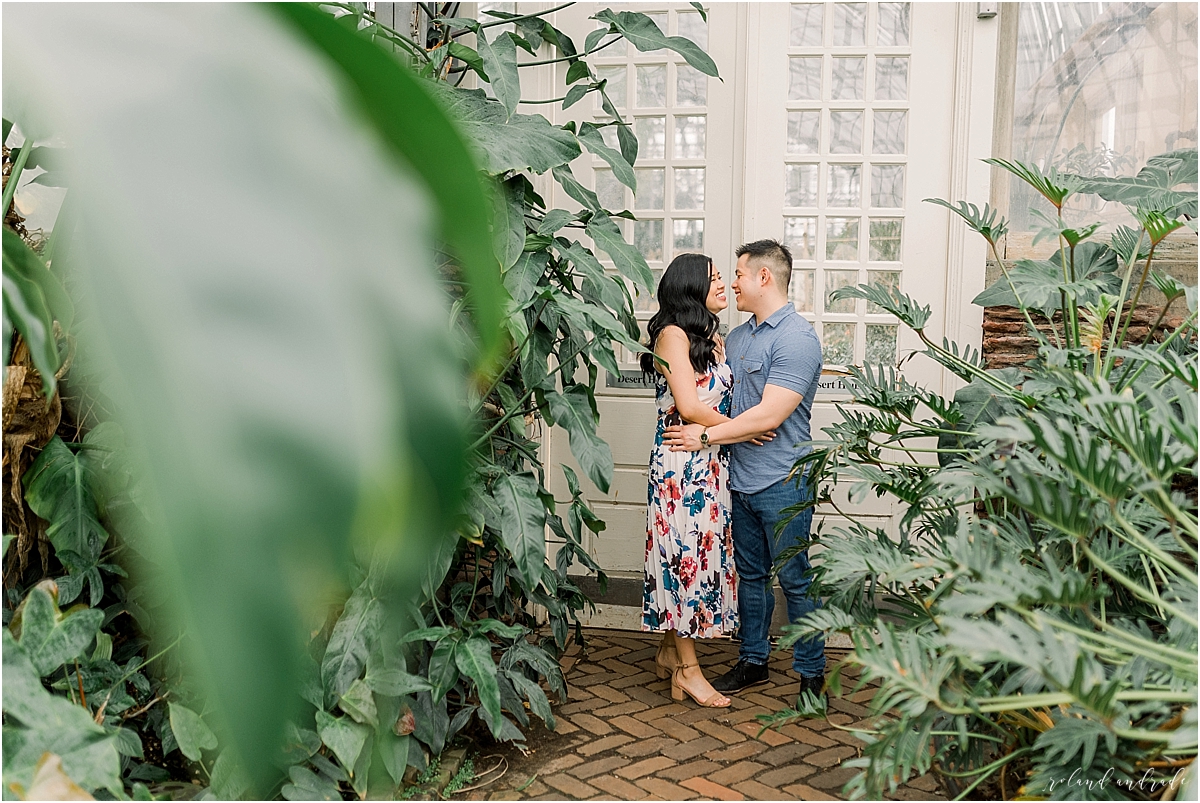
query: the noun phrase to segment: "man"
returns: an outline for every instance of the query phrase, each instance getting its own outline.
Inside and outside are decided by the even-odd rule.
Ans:
[[[797,313],[788,298],[792,260],[788,248],[773,240],[763,240],[740,246],[733,285],[738,310],[751,313],[752,318],[728,333],[725,353],[733,371],[733,420],[711,427],[690,424],[666,428],[663,441],[674,451],[697,451],[702,445],[729,444],[734,554],[737,571],[741,643],[736,667],[712,683],[714,689],[727,694],[768,682],[769,630],[775,602],[769,574],[779,553],[809,538],[812,516],[811,508],[793,519],[777,539],[774,531],[784,509],[812,498],[803,478],[785,481],[797,458],[804,454],[793,447],[799,442],[809,440],[811,408],[822,366],[821,345],[812,325]],[[795,623],[817,606],[807,594],[811,581],[807,550],[790,559],[778,575],[787,603],[789,621]],[[823,638],[796,642],[792,667],[801,677],[800,692],[823,693],[825,663]],[[759,446],[748,443],[761,432],[774,430],[778,437]]]

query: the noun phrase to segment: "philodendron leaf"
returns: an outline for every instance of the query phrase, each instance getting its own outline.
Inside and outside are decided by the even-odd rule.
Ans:
[[[501,534],[503,542],[513,557],[516,569],[526,589],[535,589],[540,580],[545,562],[545,546],[544,529],[546,517],[545,508],[537,494],[539,486],[532,474],[526,473],[505,475],[498,479],[493,488],[493,496],[501,509]]]
[[[370,731],[369,727],[357,723],[348,717],[335,717],[323,711],[317,711],[316,718],[318,732],[323,742],[334,754],[345,769],[353,768],[365,744]]]
[[[516,43],[512,35],[507,32],[501,34],[489,43],[483,31],[478,31],[477,36],[477,48],[490,79],[490,84],[497,98],[507,111],[507,118],[511,118],[520,99],[521,92],[516,52]]]
[[[202,759],[203,751],[216,749],[218,745],[216,736],[199,715],[187,707],[171,702],[168,706],[171,728],[180,749],[186,757],[194,761]]]
[[[348,690],[341,697],[338,702],[338,706],[347,714],[358,723],[370,726],[374,728],[378,726],[377,710],[371,687],[362,680],[355,680]]]
[[[546,394],[555,423],[568,431],[571,451],[590,478],[603,493],[607,494],[612,480],[613,462],[610,446],[596,434],[597,423],[584,389],[575,387],[562,394],[555,392]]]
[[[493,219],[495,246],[502,270],[508,270],[521,255],[524,247],[526,228],[524,219],[525,197],[525,183],[522,179],[502,183],[496,190],[496,212]]]
[[[117,796],[123,791],[120,779],[120,759],[113,736],[96,723],[88,710],[46,690],[28,657],[9,631],[2,632],[3,650],[3,709],[6,716],[4,740],[4,782],[7,789],[17,784],[28,789],[33,785],[37,766],[45,754],[52,753],[61,757],[63,771],[77,784],[90,792],[102,788]]]
[[[87,450],[73,451],[56,435],[47,444],[23,477],[26,490],[26,500],[37,515],[49,522],[47,535],[57,552],[69,551],[79,556],[87,564],[98,560],[109,536],[100,521],[93,489],[97,483],[92,455]]]
[[[490,722],[499,722],[501,715],[500,693],[497,678],[497,667],[491,656],[492,645],[486,638],[479,636],[469,638],[455,650],[455,662],[460,672],[474,681],[482,707],[491,715]],[[493,728],[493,737],[500,734]]]
[[[285,799],[297,801],[308,800],[342,800],[341,793],[337,784],[332,781],[305,768],[298,766],[293,766],[289,768],[290,783],[284,785],[281,790],[281,794]]]
[[[644,14],[627,11],[616,12],[606,9],[595,15],[594,19],[611,24],[638,50],[644,52],[666,49],[672,50],[684,57],[689,64],[708,76],[719,77],[717,67],[711,58],[698,45],[683,37],[675,36],[667,37],[652,19]]]
[[[348,691],[366,666],[370,652],[370,640],[378,636],[382,618],[381,604],[372,592],[369,580],[364,580],[352,593],[330,635],[321,666],[322,682],[330,705]]]
[[[80,656],[96,636],[104,617],[104,611],[93,609],[75,610],[64,616],[51,593],[55,581],[45,580],[31,590],[15,615],[14,622],[19,622],[20,645],[39,675],[46,676],[67,662]]]
[[[609,255],[618,271],[633,281],[640,290],[648,293],[652,291],[653,277],[644,258],[638,250],[625,241],[620,230],[607,214],[598,211],[588,223],[586,230],[599,248]]]
[[[601,158],[612,167],[614,177],[627,186],[636,193],[637,189],[636,177],[632,168],[620,151],[608,147],[604,142],[599,130],[589,123],[585,122],[579,127],[578,138],[590,152]]]

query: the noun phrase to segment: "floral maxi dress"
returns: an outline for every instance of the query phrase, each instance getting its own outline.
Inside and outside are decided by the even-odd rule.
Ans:
[[[728,456],[717,446],[693,452],[672,452],[663,444],[664,428],[682,423],[676,404],[664,377],[658,376],[656,384],[658,413],[654,444],[649,465],[647,534],[642,629],[648,631],[674,631],[685,637],[704,638],[733,633],[737,626],[736,578],[732,538]],[[727,416],[731,410],[732,371],[724,360],[705,373],[696,373],[698,400]]]

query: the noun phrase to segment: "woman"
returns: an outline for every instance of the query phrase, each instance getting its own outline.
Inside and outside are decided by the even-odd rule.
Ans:
[[[732,372],[726,363],[716,314],[728,306],[723,280],[708,256],[686,253],[675,258],[664,273],[657,290],[658,312],[648,323],[650,354],[641,355],[642,370],[655,375],[658,411],[656,434],[649,467],[648,518],[643,615],[643,631],[666,631],[655,659],[660,679],[670,674],[673,699],[682,700],[685,693],[706,708],[730,706],[730,700],[713,689],[698,665],[694,639],[733,633],[737,625],[736,578],[731,537],[727,458],[717,446],[694,452],[671,452],[663,443],[663,429],[683,421],[710,426],[729,420],[732,392]]]

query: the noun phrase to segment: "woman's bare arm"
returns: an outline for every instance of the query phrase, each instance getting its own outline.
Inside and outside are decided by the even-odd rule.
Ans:
[[[657,363],[657,369],[664,374],[675,401],[676,409],[684,420],[704,426],[713,426],[731,420],[699,401],[695,378],[695,371],[689,356],[690,344],[687,334],[679,327],[672,325],[664,328],[658,335],[655,346],[656,353],[669,364],[669,369]]]

